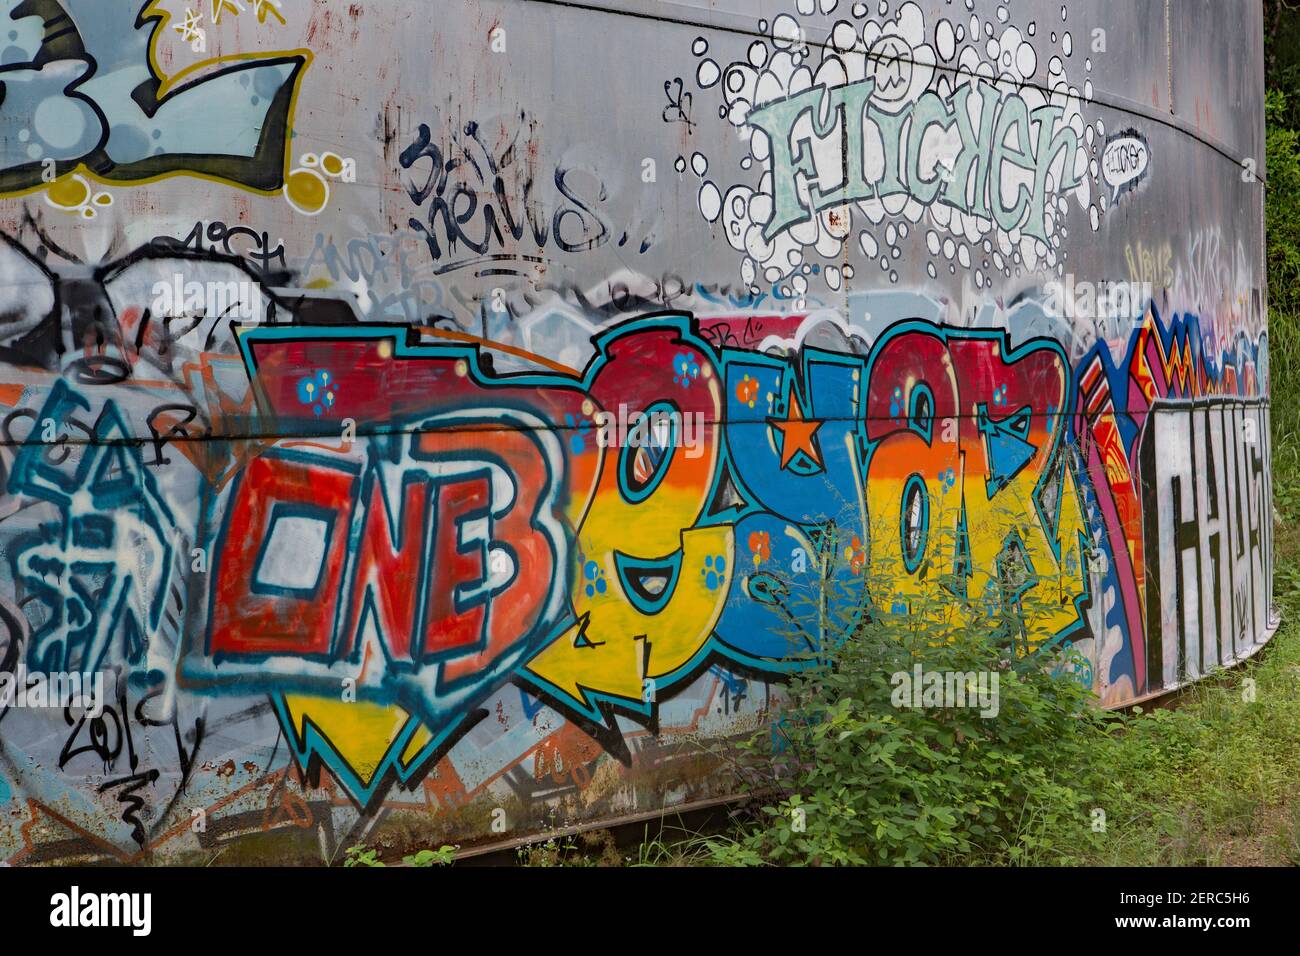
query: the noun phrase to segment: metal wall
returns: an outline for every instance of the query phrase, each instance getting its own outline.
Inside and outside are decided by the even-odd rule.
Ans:
[[[941,606],[958,620],[1001,620],[1009,647],[1069,673],[1114,706],[1169,689],[1253,653],[1273,632],[1260,4],[1243,0],[1087,2],[695,0],[588,3],[538,0],[0,0],[0,619],[0,860],[332,860],[353,843],[469,846],[707,801],[729,793],[717,748],[778,719],[782,680],[825,640],[818,595],[847,595],[849,616]],[[102,691],[70,701],[72,674]]]

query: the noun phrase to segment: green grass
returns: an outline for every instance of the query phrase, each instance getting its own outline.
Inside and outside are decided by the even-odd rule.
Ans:
[[[1282,629],[1258,659],[1238,667],[1219,679],[1199,684],[1179,696],[1174,709],[1155,710],[1126,718],[1096,746],[1089,769],[1107,819],[1105,834],[1089,834],[1073,849],[1059,832],[1052,851],[1031,862],[1100,865],[1291,865],[1297,862],[1300,816],[1300,621],[1293,605]],[[1247,678],[1255,682],[1253,702],[1243,699]]]
[[[1274,433],[1275,563],[1274,598],[1282,614],[1282,625],[1270,644],[1252,660],[1180,694],[1173,708],[1127,717],[1096,748],[1089,769],[1107,815],[1107,833],[1091,836],[1074,849],[1058,844],[1056,862],[1107,865],[1300,865],[1300,466],[1300,313],[1295,310],[1295,284],[1282,286],[1279,273],[1291,274],[1298,256],[1274,247],[1300,237],[1270,233],[1271,287],[1278,290],[1269,318]],[[1295,135],[1280,137],[1270,130],[1270,173],[1279,172],[1269,189],[1287,188],[1285,197],[1270,196],[1270,222],[1282,215],[1272,208],[1282,204],[1300,213],[1300,146]],[[1248,680],[1254,681],[1254,701],[1242,699]],[[1275,157],[1274,149],[1286,149],[1287,156]]]

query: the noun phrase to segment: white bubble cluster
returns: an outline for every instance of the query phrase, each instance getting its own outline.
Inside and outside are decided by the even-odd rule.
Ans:
[[[1063,272],[1064,221],[1072,198],[1097,230],[1107,197],[1094,187],[1097,165],[1089,157],[1104,140],[1104,125],[1086,123],[1081,110],[1093,95],[1090,79],[1081,89],[1067,79],[1066,64],[1073,51],[1068,31],[1046,51],[1035,45],[1036,24],[1012,25],[1005,5],[997,8],[993,19],[940,19],[929,29],[920,6],[908,0],[890,18],[884,2],[876,20],[865,3],[854,3],[851,19],[834,21],[824,47],[809,42],[806,17],[834,12],[837,0],[794,0],[795,16],[785,12],[758,24],[766,37],[749,44],[743,56],[723,68],[701,54],[696,76],[702,89],[716,88],[721,98],[719,111],[749,146],[740,168],[759,173],[759,180],[722,185],[691,164],[700,178],[699,207],[706,220],[721,223],[728,243],[741,254],[741,277],[758,293],[764,285],[781,285],[781,292],[803,294],[790,278],[818,272],[832,290],[842,284],[845,243],[852,241],[895,283],[909,223],[920,224],[915,237],[929,253],[928,274],[973,269],[977,287],[992,286],[992,275],[1044,269]],[[879,110],[897,115],[929,90],[946,100],[959,88],[979,78],[1004,93],[1020,97],[1030,113],[1042,106],[1058,106],[1079,140],[1073,156],[1058,155],[1047,175],[1042,239],[1000,228],[994,220],[938,202],[923,203],[909,193],[867,198],[824,210],[765,239],[764,228],[776,210],[768,136],[747,122],[752,110],[816,87],[831,89],[871,78],[876,80],[872,101]],[[926,174],[949,174],[961,144],[955,125],[946,130],[933,126],[924,134],[923,154],[932,159]],[[809,140],[816,169],[838,168],[840,145],[834,138],[813,136],[811,115],[804,114],[793,127],[795,140]],[[865,139],[864,168],[869,182],[880,175],[885,160],[879,139]],[[1004,170],[1001,183],[991,179],[989,188],[1014,193],[1018,170]],[[969,99],[973,127],[979,129],[980,98]],[[1068,193],[1057,186],[1071,178],[1079,181]],[[807,203],[807,182],[801,179],[799,197]],[[810,270],[809,260],[825,262]]]

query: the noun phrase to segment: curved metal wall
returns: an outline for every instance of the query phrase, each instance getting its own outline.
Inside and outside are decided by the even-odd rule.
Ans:
[[[822,636],[800,599],[830,585],[898,612],[946,601],[954,615],[1003,615],[1018,652],[1038,651],[1118,706],[1249,656],[1273,632],[1268,377],[1262,210],[1262,34],[1258,3],[741,0],[578,2],[367,0],[0,0],[0,404],[4,487],[0,500],[0,860],[205,859],[229,844],[262,860],[330,856],[359,839],[473,845],[723,796],[710,745],[773,721],[792,655]],[[102,698],[68,703],[65,677],[102,681]]]

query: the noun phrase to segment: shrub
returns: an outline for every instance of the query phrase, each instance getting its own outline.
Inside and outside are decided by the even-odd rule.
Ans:
[[[789,700],[772,732],[760,733],[744,744],[739,768],[754,796],[774,794],[739,838],[710,844],[716,861],[728,864],[941,864],[975,856],[989,862],[1030,862],[1053,854],[1049,841],[1063,831],[1085,841],[1089,832],[1088,794],[1080,789],[1089,748],[1108,719],[1090,706],[1091,692],[1061,670],[1057,645],[1017,654],[1012,647],[1042,636],[1023,634],[1014,614],[953,613],[954,597],[945,582],[937,581],[902,614],[874,608],[856,624],[846,612],[831,613],[830,639],[823,659],[811,658],[790,685]],[[923,674],[981,674],[989,690],[996,674],[996,714],[968,706],[912,706],[904,691],[920,664]]]

